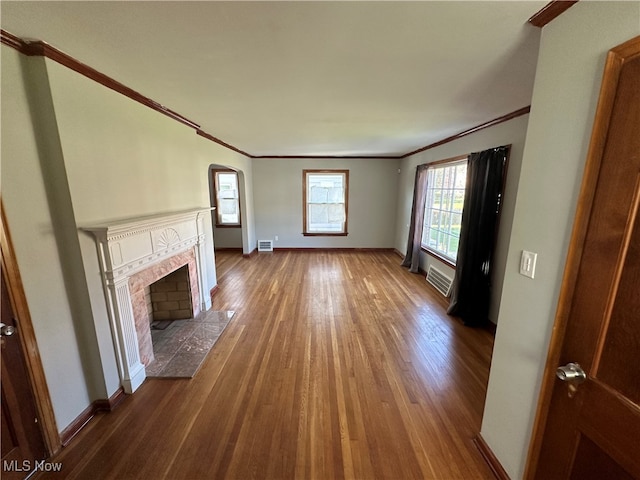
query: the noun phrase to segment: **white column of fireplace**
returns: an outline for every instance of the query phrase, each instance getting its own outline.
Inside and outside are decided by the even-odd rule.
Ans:
[[[131,276],[170,257],[195,247],[196,264],[200,295],[201,311],[206,311],[210,306],[210,299],[205,294],[207,285],[204,225],[205,218],[209,219],[210,208],[201,208],[192,210],[124,220],[84,227],[81,229],[93,233],[95,237],[108,311],[120,373],[121,383],[126,393],[133,393],[142,383],[146,377],[144,365],[141,363],[129,286],[129,280]]]

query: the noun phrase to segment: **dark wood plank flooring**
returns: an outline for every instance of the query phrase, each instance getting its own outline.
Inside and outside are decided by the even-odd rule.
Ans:
[[[237,312],[194,380],[148,379],[134,395],[128,397],[114,412],[97,416],[53,461],[63,462],[63,472],[42,474],[37,478],[118,479],[379,479],[489,479],[493,477],[471,440],[479,432],[494,337],[486,330],[466,328],[444,313],[443,299],[428,286],[423,276],[411,274],[399,266],[400,258],[392,252],[277,252],[246,259],[236,252],[217,253],[218,291],[212,308]]]

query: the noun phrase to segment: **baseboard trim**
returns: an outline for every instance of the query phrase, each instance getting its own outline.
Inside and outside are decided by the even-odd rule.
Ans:
[[[126,395],[123,388],[121,387],[108,399],[99,399],[93,402],[94,407],[96,412],[101,411],[111,412],[112,411],[119,406],[126,397]]]
[[[473,442],[483,458],[493,473],[497,480],[510,480],[509,476],[479,432],[479,434],[473,439]]]
[[[296,252],[362,252],[392,252],[395,250],[392,248],[370,248],[348,247],[282,247],[274,248],[274,252],[285,252],[289,251]]]
[[[406,257],[405,256],[405,254],[404,254],[400,251],[399,250],[394,248],[393,250],[395,254],[402,258]]]
[[[212,302],[215,295],[219,290],[219,285],[215,285],[210,291],[210,297]]]
[[[60,433],[60,438],[62,446],[66,447],[71,441],[82,429],[94,416],[96,412],[93,404],[91,404],[70,424]]]
[[[488,321],[485,327],[493,336],[495,336],[497,328],[497,324],[493,323],[492,321]]]
[[[215,247],[214,250],[216,252],[220,251],[229,252],[241,252],[243,251],[242,247]]]
[[[109,399],[98,399],[93,402],[70,424],[60,433],[60,440],[63,447],[66,447],[72,440],[90,421],[98,412],[110,412],[120,405],[126,397],[124,390],[121,386]]]
[[[245,254],[243,252],[243,257],[246,258],[250,258],[258,254],[257,247],[250,252],[251,253]]]

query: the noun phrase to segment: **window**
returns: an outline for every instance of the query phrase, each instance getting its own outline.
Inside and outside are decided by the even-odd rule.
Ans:
[[[349,170],[303,170],[303,201],[304,205],[303,216],[303,235],[347,235],[348,195],[348,186]]]
[[[458,157],[452,160],[428,168],[427,177],[427,184],[422,237],[422,247],[429,252],[453,264],[456,262],[465,192],[467,165],[467,157]]]
[[[213,170],[213,177],[215,197],[216,215],[216,226],[221,227],[237,227],[241,226],[239,197],[237,172],[230,170]]]

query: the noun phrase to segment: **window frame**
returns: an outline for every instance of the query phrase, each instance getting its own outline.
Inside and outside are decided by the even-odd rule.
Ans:
[[[425,224],[428,208],[426,203],[429,197],[427,192],[425,192],[425,197],[424,210],[422,222],[421,243],[421,250],[453,268],[456,268],[457,258],[453,259],[449,257],[444,253],[429,246],[423,243]],[[456,165],[468,162],[469,155],[462,155],[460,156],[454,157],[433,162],[427,165],[427,170],[433,170],[440,168],[453,167]],[[466,196],[466,191],[467,187],[465,178],[464,196]],[[463,209],[460,213],[461,219],[464,208],[464,203],[463,205]],[[429,182],[427,182],[426,188],[429,189]],[[447,211],[451,214],[452,210]]]
[[[349,169],[302,169],[302,190],[303,200],[302,204],[303,212],[303,230],[302,235],[307,236],[348,236],[348,211],[349,189]],[[344,176],[344,210],[345,218],[343,224],[343,230],[340,232],[324,232],[308,231],[308,196],[307,192],[308,176],[315,174],[340,174]]]
[[[242,221],[240,197],[239,186],[239,179],[238,172],[232,169],[212,169],[213,194],[215,205],[215,210],[214,214],[215,218],[215,228],[242,228]],[[237,197],[238,219],[238,223],[222,222],[220,216],[221,212],[219,206],[220,200],[218,194],[219,191],[218,186],[218,173],[230,174],[234,174],[236,179]]]

